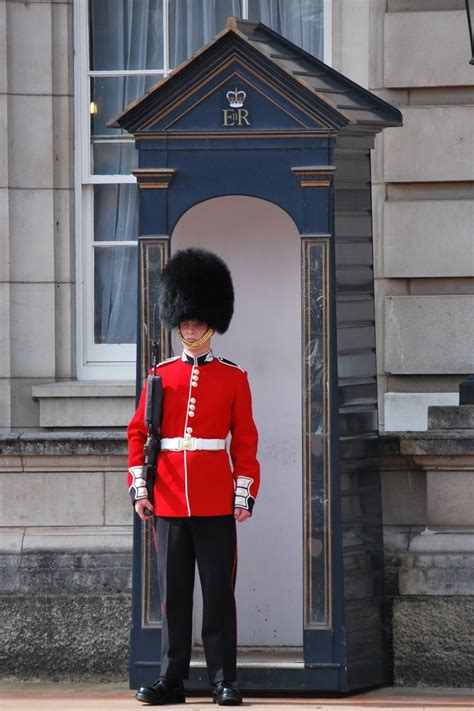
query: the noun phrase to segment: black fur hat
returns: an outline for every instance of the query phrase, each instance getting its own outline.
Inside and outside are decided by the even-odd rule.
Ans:
[[[170,260],[161,273],[159,289],[159,308],[160,318],[167,328],[174,328],[182,321],[194,319],[204,322],[215,331],[223,333],[227,330],[233,314],[234,292],[230,271],[222,259],[213,253],[203,249],[191,248],[177,252]]]

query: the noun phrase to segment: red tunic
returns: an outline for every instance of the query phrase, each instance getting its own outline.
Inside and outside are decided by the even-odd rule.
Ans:
[[[158,458],[154,494],[154,515],[172,517],[229,515],[233,512],[235,488],[244,495],[239,500],[244,508],[251,508],[245,504],[257,496],[259,485],[259,464],[257,458],[258,435],[252,415],[251,395],[246,372],[235,365],[215,357],[210,353],[195,359],[185,355],[158,364],[157,374],[161,376],[163,385],[163,413],[160,434],[161,438],[192,437],[224,440],[231,433],[229,455],[226,450],[216,451],[201,450],[193,451],[161,451]],[[145,412],[146,386],[137,409],[128,426],[129,456],[128,487],[134,486],[134,478],[129,468],[142,467],[144,460],[143,447],[146,439]],[[136,479],[138,469],[134,469]]]

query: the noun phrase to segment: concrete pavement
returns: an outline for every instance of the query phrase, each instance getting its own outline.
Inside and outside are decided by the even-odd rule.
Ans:
[[[316,697],[308,698],[245,698],[244,706],[253,711],[375,711],[381,710],[396,711],[474,711],[474,693],[473,689],[406,688],[390,687],[340,699]],[[125,684],[106,685],[18,682],[0,682],[0,711],[137,711],[151,707],[137,702]],[[210,697],[189,697],[187,703],[193,711],[212,711],[213,707]]]

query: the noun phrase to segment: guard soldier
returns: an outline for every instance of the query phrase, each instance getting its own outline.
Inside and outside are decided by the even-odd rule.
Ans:
[[[234,684],[236,677],[236,616],[234,592],[237,560],[236,522],[243,522],[251,516],[259,485],[259,464],[257,460],[257,433],[252,414],[251,396],[246,372],[234,363],[215,356],[210,348],[213,332],[225,333],[232,317],[234,297],[231,275],[225,263],[216,255],[201,249],[187,249],[176,253],[161,273],[159,303],[160,318],[167,328],[177,327],[184,353],[159,364],[156,370],[163,383],[163,411],[161,425],[161,450],[158,457],[153,504],[149,500],[143,477],[144,448],[147,432],[144,422],[146,391],[142,393],[139,405],[128,427],[129,451],[128,485],[136,511],[144,521],[150,511],[155,517],[158,553],[158,574],[162,608],[161,676],[152,686],[139,688],[136,699],[151,705],[185,702],[183,679],[188,678],[192,641],[192,609],[195,565],[197,561],[203,596],[203,617],[202,636],[214,702],[223,705],[236,705],[242,702],[241,694]],[[231,433],[230,458],[226,450],[226,439]]]

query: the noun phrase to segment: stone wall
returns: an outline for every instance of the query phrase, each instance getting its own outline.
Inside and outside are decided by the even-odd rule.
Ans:
[[[124,434],[111,433],[62,435],[38,433],[33,435],[0,436],[0,542],[0,667],[3,675],[25,679],[76,680],[127,680],[128,669],[131,587],[132,509],[125,485],[126,447]]]
[[[0,534],[0,666],[4,676],[39,679],[97,679],[122,680],[127,679],[131,588],[132,511],[124,483],[126,445],[124,433],[35,433],[28,435],[4,435],[0,437]],[[385,523],[384,528],[386,590],[395,684],[468,685],[472,672],[468,651],[472,640],[474,548],[472,510],[462,488],[452,484],[459,474],[472,477],[474,457],[472,428],[455,433],[445,426],[444,451],[442,434],[387,435],[383,438],[382,489]],[[465,511],[464,529],[453,527],[450,517],[452,507]],[[459,419],[450,414],[440,419],[447,424],[459,425]]]
[[[16,551],[0,552],[0,620],[1,630],[0,665],[2,678],[38,679],[78,681],[93,680],[126,681],[128,677],[131,588],[131,564],[130,533],[116,534],[96,551],[85,535],[81,542],[81,549],[76,552],[65,550],[38,549],[34,533],[30,533]],[[66,548],[80,540],[71,541],[68,531],[58,529],[57,534]],[[28,551],[28,545],[34,546],[33,550]]]
[[[0,305],[2,326],[0,330],[0,428],[4,430],[17,429],[23,430],[38,426],[39,404],[32,400],[32,386],[75,376],[74,302],[75,298],[73,212],[73,24],[72,1],[62,2],[0,2]]]
[[[473,125],[474,121],[474,75],[471,64],[465,4],[462,0],[361,0],[349,3],[333,0],[333,38],[335,67],[398,107],[403,113],[403,127],[385,130],[377,139],[372,164],[376,297],[377,353],[381,424],[387,431],[426,429],[426,411],[428,404],[447,404],[446,397],[456,398],[460,379],[474,369],[474,334],[471,322],[474,309],[474,244],[472,240],[474,201]]]
[[[463,405],[456,407],[433,407],[429,409],[428,432],[405,434],[399,438],[400,454],[408,457],[423,471],[426,478],[426,494],[425,525],[422,531],[411,538],[400,559],[398,595],[394,598],[393,616],[394,679],[398,685],[422,685],[471,686],[474,682],[474,674],[471,651],[474,638],[474,444],[474,405]]]

